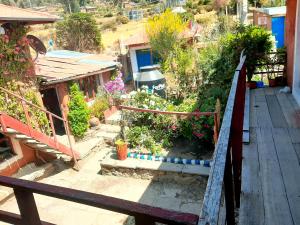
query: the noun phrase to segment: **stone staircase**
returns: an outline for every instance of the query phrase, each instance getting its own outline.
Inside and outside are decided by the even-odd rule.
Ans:
[[[65,154],[39,141],[38,141],[32,137],[26,135],[16,130],[11,128],[7,128],[7,130],[5,133],[0,127],[0,132],[3,133],[8,136],[20,141],[34,149],[37,150],[47,153],[53,154],[54,155],[58,157],[56,158],[60,158],[60,156],[63,156],[64,159],[69,159],[70,161],[72,157]]]

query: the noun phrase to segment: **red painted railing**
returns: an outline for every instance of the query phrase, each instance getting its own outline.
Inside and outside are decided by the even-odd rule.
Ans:
[[[242,156],[243,121],[244,115],[246,84],[246,77],[245,56],[241,57],[240,62],[235,72],[222,123],[221,129],[219,135],[218,142],[215,148],[213,163],[210,171],[209,178],[204,198],[201,215],[200,216],[204,219],[199,222],[199,225],[215,225],[220,224],[235,225],[235,208],[238,208],[240,204],[241,180]],[[223,217],[221,216],[223,195],[221,194],[224,190],[225,203],[223,208],[225,212]]]
[[[75,167],[77,167],[77,158],[80,156],[74,151],[74,147],[72,142],[68,123],[67,119],[58,116],[48,111],[41,107],[36,105],[16,94],[10,91],[0,87],[0,91],[10,96],[13,96],[22,106],[23,111],[25,115],[26,121],[26,125],[19,121],[9,116],[11,115],[6,115],[5,112],[0,112],[0,120],[3,131],[6,132],[8,127],[15,129],[32,138],[50,146],[51,147],[56,149],[61,152],[71,156],[74,160],[75,163]],[[49,120],[52,136],[48,136],[36,130],[32,126],[32,120],[29,112],[28,107],[31,107],[46,114]],[[53,122],[53,118],[54,118],[63,122],[64,127],[66,134],[68,137],[69,147],[64,146],[58,141]]]
[[[34,193],[56,198],[95,207],[133,216],[135,219],[135,225],[155,225],[155,222],[166,224],[179,225],[197,225],[199,220],[198,215],[173,211],[129,201],[107,196],[87,192],[51,185],[29,181],[8,177],[0,176],[0,185],[13,188],[19,209],[21,215],[16,214],[3,211],[0,210],[0,220],[9,223],[24,225],[40,225],[45,224],[49,225],[53,223],[42,222],[40,218],[33,194]],[[99,221],[99,223],[105,223],[105,221]]]
[[[217,143],[218,138],[219,134],[220,122],[220,106],[219,102],[217,102],[215,111],[213,112],[184,112],[166,111],[156,110],[140,108],[122,105],[116,106],[121,110],[128,110],[136,112],[141,112],[157,114],[171,115],[179,117],[183,116],[184,117],[192,117],[209,116],[213,116],[214,118],[214,142]]]

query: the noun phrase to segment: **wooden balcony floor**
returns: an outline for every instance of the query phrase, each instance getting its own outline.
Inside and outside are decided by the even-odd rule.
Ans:
[[[266,88],[260,89],[252,90],[250,100],[250,144],[243,147],[243,159],[242,188],[240,214],[240,225],[300,225],[300,168],[299,164],[300,154],[300,108],[291,94],[279,94],[279,88]]]

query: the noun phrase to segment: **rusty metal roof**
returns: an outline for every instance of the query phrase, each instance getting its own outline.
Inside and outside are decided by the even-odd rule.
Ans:
[[[44,80],[43,85],[48,84],[59,83],[84,77],[99,74],[105,71],[112,70],[116,69],[120,63],[116,61],[116,57],[100,54],[90,54],[70,51],[64,50],[59,50],[55,51],[51,51],[44,56],[40,56],[36,62],[36,75]]]
[[[32,10],[26,9],[0,4],[0,23],[15,22],[24,22],[27,24],[31,24],[29,25],[36,24],[51,23],[56,21],[59,20],[59,17],[45,12],[40,12]]]

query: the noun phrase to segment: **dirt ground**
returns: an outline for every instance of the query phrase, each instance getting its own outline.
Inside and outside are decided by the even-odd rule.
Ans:
[[[56,171],[53,175],[39,181],[39,182],[77,189],[120,198],[163,208],[196,214],[200,213],[203,198],[206,185],[202,177],[197,178],[173,177],[157,182],[150,180],[146,180],[112,176],[105,176],[98,174],[100,167],[100,163],[112,149],[108,146],[101,146],[85,159],[81,163],[81,169],[79,172],[67,167],[61,162],[56,163]],[[35,194],[35,197],[40,215],[42,220],[61,225],[98,225],[133,224],[133,220],[126,215],[116,213],[109,211],[56,199]],[[4,209],[11,212],[19,213],[15,198],[13,197],[0,206],[0,209]]]

